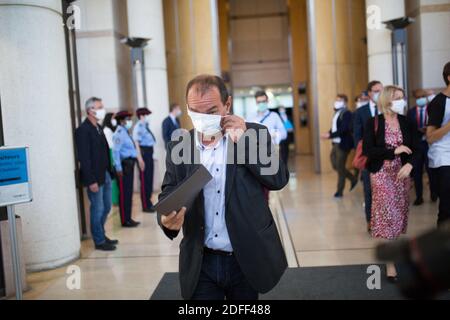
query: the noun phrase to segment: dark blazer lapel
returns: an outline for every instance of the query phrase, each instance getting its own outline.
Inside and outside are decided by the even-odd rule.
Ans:
[[[236,162],[237,152],[237,146],[228,136],[227,161],[227,167],[226,165],[227,170],[226,175],[225,202],[225,206],[227,206],[231,193],[237,166]]]

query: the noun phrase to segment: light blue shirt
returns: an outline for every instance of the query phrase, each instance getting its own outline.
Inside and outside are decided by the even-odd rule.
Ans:
[[[204,245],[210,249],[231,252],[233,251],[226,224],[225,217],[225,196],[227,157],[227,153],[228,139],[225,137],[219,141],[219,143],[214,146],[205,147],[196,136],[196,145],[200,152],[200,158],[201,162],[207,169],[214,178],[203,188],[204,197],[205,219],[205,240]]]
[[[269,110],[268,110],[262,114],[258,114],[255,118],[250,120],[250,122],[258,123],[266,126],[272,138],[272,140],[275,145],[279,145],[282,141],[287,139],[288,134],[284,124],[282,120],[278,114]]]
[[[122,126],[118,126],[113,136],[113,150],[112,150],[114,166],[118,172],[122,172],[122,163],[121,165],[122,160],[129,158],[137,158],[137,151],[134,143],[126,128]]]
[[[138,146],[149,147],[153,147],[155,144],[155,139],[148,126],[148,123],[144,121],[139,121],[135,126],[133,130],[133,139],[140,145]]]

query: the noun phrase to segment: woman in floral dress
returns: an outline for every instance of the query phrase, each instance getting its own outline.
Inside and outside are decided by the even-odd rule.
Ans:
[[[384,89],[379,98],[378,107],[382,115],[370,120],[364,135],[364,154],[368,156],[368,169],[371,174],[372,196],[372,211],[371,228],[373,237],[389,240],[396,240],[401,235],[406,233],[407,229],[409,209],[409,192],[411,188],[411,182],[410,175],[413,168],[412,164],[416,153],[417,138],[414,129],[403,115],[406,108],[406,103],[403,89],[395,86],[389,86]],[[394,265],[387,264],[387,273],[389,280],[396,281],[397,273]]]

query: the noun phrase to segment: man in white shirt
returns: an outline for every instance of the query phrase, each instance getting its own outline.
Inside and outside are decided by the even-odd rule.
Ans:
[[[287,131],[282,120],[278,114],[269,110],[269,100],[266,92],[262,91],[258,91],[255,95],[255,97],[258,109],[258,113],[256,117],[249,122],[259,123],[267,127],[272,138],[274,144],[279,146],[282,141],[287,139]]]
[[[437,189],[439,200],[440,198],[439,208],[438,225],[440,226],[445,222],[450,221],[450,133],[450,62],[448,62],[444,68],[443,75],[447,88],[433,99],[429,106],[428,111],[429,116],[427,130],[427,140],[430,145],[428,156],[429,156],[429,165],[432,169]]]

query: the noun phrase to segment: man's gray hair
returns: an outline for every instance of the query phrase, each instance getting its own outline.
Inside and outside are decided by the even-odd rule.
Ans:
[[[103,100],[100,98],[96,97],[92,97],[88,99],[85,104],[85,110],[87,114],[91,109],[93,109],[95,107],[95,103],[97,102],[101,102]]]

